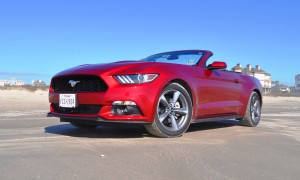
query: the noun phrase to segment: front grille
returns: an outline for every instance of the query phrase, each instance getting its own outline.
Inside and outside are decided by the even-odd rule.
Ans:
[[[71,76],[62,76],[54,78],[51,85],[55,93],[56,92],[102,92],[106,91],[108,87],[104,81],[100,78],[96,76],[86,75],[73,75]],[[78,83],[73,87],[71,86],[70,81],[75,81]]]
[[[59,107],[59,105],[57,104],[51,104],[51,105],[55,112],[59,113],[68,114],[98,114],[99,110],[100,112],[101,106],[99,105],[88,105],[82,104],[75,108],[67,108]]]

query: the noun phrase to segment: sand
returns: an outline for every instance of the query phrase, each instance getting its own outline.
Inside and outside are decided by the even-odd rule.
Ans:
[[[32,92],[24,90],[0,90],[0,112],[7,111],[29,111],[33,109],[38,110],[43,110],[48,109],[49,104],[48,99],[48,92],[39,90]]]
[[[295,104],[293,103],[300,103],[300,97],[278,97],[268,96],[264,96],[263,99],[264,103],[273,104],[285,102],[291,103]]]

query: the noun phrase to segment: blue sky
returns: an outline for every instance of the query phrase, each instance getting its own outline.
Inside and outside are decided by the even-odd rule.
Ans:
[[[300,73],[300,0],[270,0],[266,1],[252,0],[241,1],[237,0],[212,0],[208,1],[194,0],[153,0],[149,1],[131,0],[87,0],[81,1],[69,0],[40,0],[32,1],[0,0],[0,79],[15,78],[22,79],[29,83],[34,79],[41,79],[49,83],[51,76],[64,69],[81,64],[102,63],[128,59],[139,59],[152,54],[171,50],[192,49],[205,49],[213,51],[215,60],[225,60],[231,68],[239,62],[244,66],[249,63],[254,66],[258,64],[266,71],[271,73],[273,79],[289,85],[294,85],[294,76]]]

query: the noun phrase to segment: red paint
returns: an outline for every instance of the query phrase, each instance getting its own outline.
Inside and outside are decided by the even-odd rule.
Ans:
[[[221,62],[218,61],[214,62],[210,65],[211,68],[216,69],[223,69],[227,68],[227,64],[225,62]]]
[[[104,92],[83,93],[77,93],[78,101],[79,104],[88,104],[101,105],[102,107],[99,113],[94,115],[86,114],[62,114],[55,112],[51,106],[50,111],[57,115],[83,117],[99,117],[111,121],[122,121],[120,120],[132,121],[153,122],[156,111],[156,105],[160,94],[165,86],[169,83],[176,80],[184,81],[190,88],[193,102],[193,120],[228,115],[237,115],[243,117],[245,112],[249,97],[253,90],[261,91],[261,86],[259,82],[252,77],[238,73],[231,72],[217,69],[228,66],[223,62],[215,62],[211,65],[217,68],[209,71],[206,67],[206,62],[213,54],[209,51],[199,51],[204,53],[197,66],[191,66],[167,63],[135,61],[128,61],[105,64],[93,65],[84,65],[75,67],[61,72],[54,76],[55,77],[70,75],[96,75],[103,79],[108,86],[108,90]],[[124,85],[120,84],[113,76],[115,75],[134,74],[148,74],[159,74],[159,77],[152,82],[144,84]],[[124,101],[127,100],[134,101],[137,105],[142,113],[142,115],[113,115],[111,112],[112,102],[118,100]],[[58,103],[58,95],[50,86],[49,97],[50,103]],[[197,51],[199,50],[189,50],[192,51]]]

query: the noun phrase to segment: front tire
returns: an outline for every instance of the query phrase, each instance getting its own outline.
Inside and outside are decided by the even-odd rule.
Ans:
[[[261,99],[258,93],[256,92],[252,92],[250,98],[248,102],[247,109],[244,118],[240,120],[240,125],[251,127],[253,127],[257,126],[261,118]]]
[[[145,127],[149,133],[155,136],[162,137],[177,137],[182,135],[189,127],[192,116],[192,103],[190,95],[184,87],[177,83],[172,83],[165,87],[165,89],[161,93],[157,105],[156,110],[155,119],[153,123],[145,126]]]

